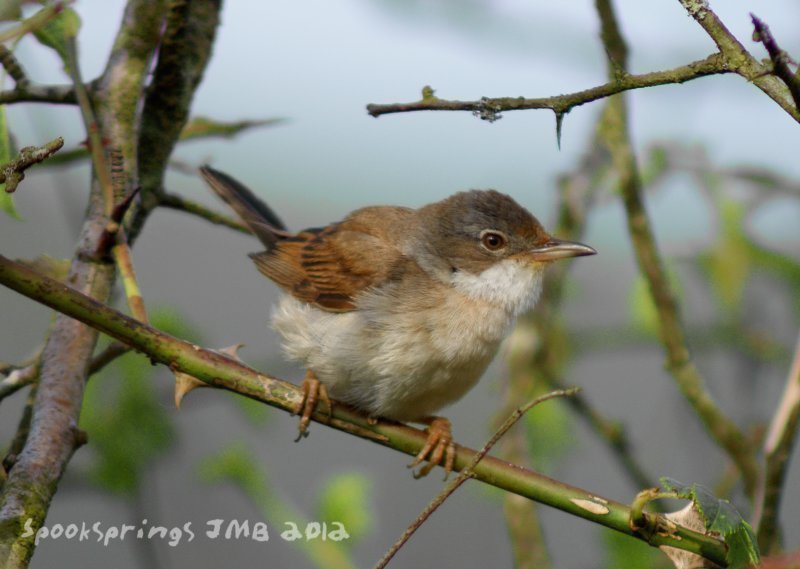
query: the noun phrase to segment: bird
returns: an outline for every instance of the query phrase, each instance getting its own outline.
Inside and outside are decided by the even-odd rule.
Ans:
[[[426,424],[427,441],[409,466],[421,466],[415,476],[425,476],[437,465],[443,465],[446,477],[454,466],[455,450],[450,421],[436,413],[465,395],[479,380],[520,314],[532,308],[540,295],[545,267],[556,260],[597,254],[588,244],[553,238],[533,215],[507,195],[492,189],[463,191],[417,209],[397,206],[368,206],[352,212],[341,221],[295,233],[289,231],[274,211],[247,187],[229,175],[205,165],[199,170],[206,183],[233,209],[266,249],[250,255],[257,269],[279,287],[283,293],[272,314],[272,325],[282,338],[283,354],[305,366],[298,438],[307,435],[310,419],[318,404],[345,403],[377,419]]]

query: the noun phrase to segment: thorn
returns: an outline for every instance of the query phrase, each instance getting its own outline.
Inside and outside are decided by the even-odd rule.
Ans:
[[[220,353],[228,356],[238,361],[242,361],[237,352],[246,345],[243,343],[240,343],[216,350]]]
[[[180,409],[181,402],[185,395],[196,388],[208,386],[207,384],[190,375],[177,371],[173,370],[175,377],[175,391],[174,393],[176,409]]]
[[[556,131],[558,151],[562,150],[561,149],[561,140],[563,120],[565,113],[558,111],[554,111],[556,120]]]

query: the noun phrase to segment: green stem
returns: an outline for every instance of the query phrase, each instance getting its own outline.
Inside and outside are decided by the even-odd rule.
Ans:
[[[204,349],[154,329],[64,285],[0,255],[0,283],[20,293],[85,323],[147,355],[153,362],[168,365],[172,370],[188,374],[208,384],[238,393],[293,413],[303,397],[296,386],[257,371],[236,360],[214,351]],[[479,480],[646,541],[655,546],[665,545],[691,551],[725,567],[725,543],[679,526],[674,532],[649,536],[637,535],[629,526],[630,509],[623,504],[598,497],[594,494],[495,458],[488,456],[474,467],[474,477]],[[425,432],[404,425],[381,421],[373,425],[367,417],[341,404],[335,405],[330,419],[326,410],[316,411],[312,418],[316,421],[414,456],[419,452],[426,440]],[[458,445],[454,467],[459,470],[469,466],[478,452]]]

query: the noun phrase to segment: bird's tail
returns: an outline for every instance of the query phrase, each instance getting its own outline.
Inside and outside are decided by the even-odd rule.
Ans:
[[[201,175],[218,196],[226,202],[264,245],[268,251],[272,249],[277,241],[290,235],[284,224],[268,205],[261,200],[249,189],[231,176],[207,166],[202,166],[200,170]]]

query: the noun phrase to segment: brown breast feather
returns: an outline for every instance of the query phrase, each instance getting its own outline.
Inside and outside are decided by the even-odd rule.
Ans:
[[[324,227],[304,230],[296,235],[279,240],[272,250],[250,255],[259,271],[295,297],[330,312],[347,312],[355,309],[355,299],[359,293],[390,278],[398,263],[406,260],[398,247],[406,234],[413,211],[406,208],[379,206],[358,210],[341,222]]]

